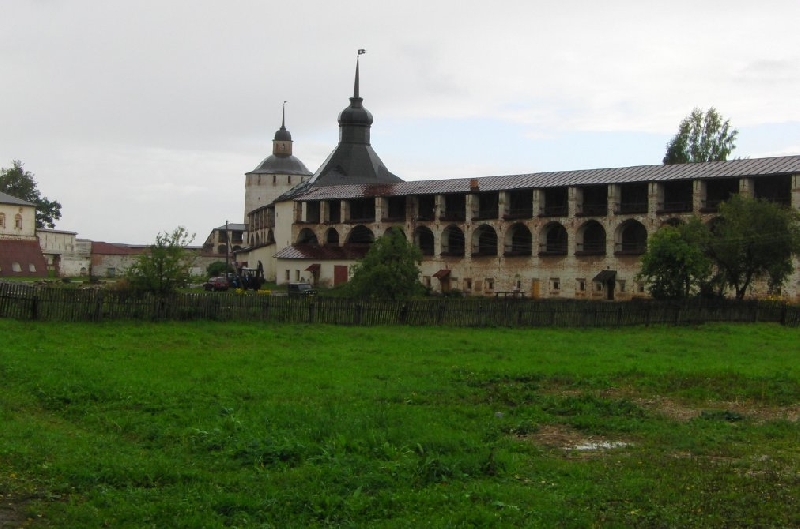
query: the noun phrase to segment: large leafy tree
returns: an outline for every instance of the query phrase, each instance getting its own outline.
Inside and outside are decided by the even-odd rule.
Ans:
[[[402,230],[398,228],[391,228],[373,243],[368,253],[358,265],[351,280],[347,285],[347,289],[350,294],[357,297],[390,299],[394,300],[407,298],[419,293],[423,288],[418,279],[419,268],[422,258],[420,250],[407,240]]]
[[[134,290],[163,294],[168,294],[183,286],[189,281],[195,258],[194,254],[187,248],[194,239],[194,234],[189,234],[185,227],[179,226],[171,233],[159,233],[154,244],[150,245],[147,251],[138,256],[137,261],[127,270],[126,277]]]
[[[662,228],[649,239],[647,252],[643,256],[639,277],[648,281],[650,294],[657,299],[685,298],[698,293],[712,272],[712,261],[705,252],[710,233],[708,229],[696,216],[688,222],[675,226],[668,225]]]
[[[791,274],[793,270],[792,256],[800,253],[800,215],[794,208],[786,208],[766,200],[735,195],[720,205],[718,221],[714,223],[712,236],[708,243],[708,253],[715,263],[723,285],[733,288],[737,299],[742,299],[755,279],[766,279],[772,289],[779,288]]]
[[[34,176],[31,172],[24,170],[23,164],[18,160],[13,160],[11,168],[0,168],[0,191],[15,197],[36,204],[36,227],[41,228],[55,228],[55,220],[61,219],[61,204],[56,201],[51,201],[47,197],[43,197],[38,189]]]
[[[663,161],[664,165],[713,161],[725,161],[735,147],[735,139],[739,132],[735,129],[731,129],[729,120],[724,120],[713,106],[705,113],[697,107],[685,118],[680,123],[678,132],[667,145],[667,149]]]

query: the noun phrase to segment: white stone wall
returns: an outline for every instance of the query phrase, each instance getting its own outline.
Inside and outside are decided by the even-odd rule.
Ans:
[[[3,225],[0,225],[0,238],[9,238],[32,239],[36,237],[36,226],[35,207],[15,204],[0,203],[0,215],[4,215],[4,220]],[[17,218],[18,214],[21,219],[21,228],[17,224]]]

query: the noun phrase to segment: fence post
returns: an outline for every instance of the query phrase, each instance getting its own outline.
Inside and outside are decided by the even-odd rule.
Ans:
[[[787,322],[787,303],[784,302],[781,309],[780,323],[782,326],[786,326]]]
[[[31,312],[31,319],[35,321],[38,317],[38,297],[39,296],[35,295],[32,297]]]
[[[359,326],[361,322],[362,306],[359,302],[355,305],[354,318],[354,324]]]
[[[315,318],[315,304],[313,301],[309,303],[308,310],[308,323],[313,323]]]
[[[403,303],[399,315],[399,323],[404,325],[406,323],[408,311],[407,303]]]
[[[94,318],[95,321],[100,321],[102,314],[102,308],[103,300],[104,296],[102,290],[97,290],[96,301],[95,311]]]

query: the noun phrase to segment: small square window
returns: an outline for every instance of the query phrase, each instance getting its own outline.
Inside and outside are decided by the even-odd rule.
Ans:
[[[486,278],[485,281],[485,286],[487,291],[493,291],[494,287],[494,282],[493,278]]]
[[[555,291],[559,291],[560,289],[560,279],[558,278],[551,278],[550,280],[550,284],[551,290]]]
[[[586,280],[584,279],[577,279],[577,285],[578,291],[583,292],[587,291],[586,290]]]

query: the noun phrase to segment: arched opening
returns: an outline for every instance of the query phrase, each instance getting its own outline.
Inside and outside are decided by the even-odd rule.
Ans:
[[[648,236],[647,231],[643,224],[635,220],[631,219],[621,224],[618,230],[618,234],[616,244],[615,254],[620,255],[640,255],[645,253],[647,248],[647,240]]]
[[[309,228],[303,228],[299,233],[297,240],[297,244],[318,245],[318,240],[316,234]]]
[[[266,240],[267,244],[271,244],[275,242],[274,233],[272,229],[271,229],[267,231],[267,238]]]
[[[374,234],[370,229],[363,225],[356,225],[350,232],[347,239],[346,244],[351,245],[371,245],[374,241]]]
[[[515,223],[506,233],[504,243],[504,256],[532,256],[532,234],[528,227],[521,223]]]
[[[544,256],[551,256],[566,255],[568,247],[568,234],[564,226],[557,222],[551,222],[544,226],[542,230],[542,234],[539,255]]]
[[[403,228],[397,225],[389,227],[384,231],[383,235],[388,235],[390,231],[394,230],[399,232],[403,234],[404,238],[408,239]]]
[[[455,225],[451,225],[445,229],[442,235],[442,256],[450,256],[463,257],[465,253],[465,239],[463,231]]]
[[[478,257],[485,256],[496,256],[498,253],[498,239],[497,234],[493,227],[486,225],[482,225],[473,232],[472,239],[472,256]]]
[[[428,227],[420,226],[415,230],[414,237],[414,243],[420,250],[423,256],[434,256],[434,236],[432,231]]]
[[[578,238],[577,243],[576,255],[606,255],[606,232],[602,225],[596,221],[588,221],[581,226],[576,234]]]
[[[340,240],[339,234],[337,230],[333,228],[329,228],[326,232],[325,237],[325,245],[338,245]]]

